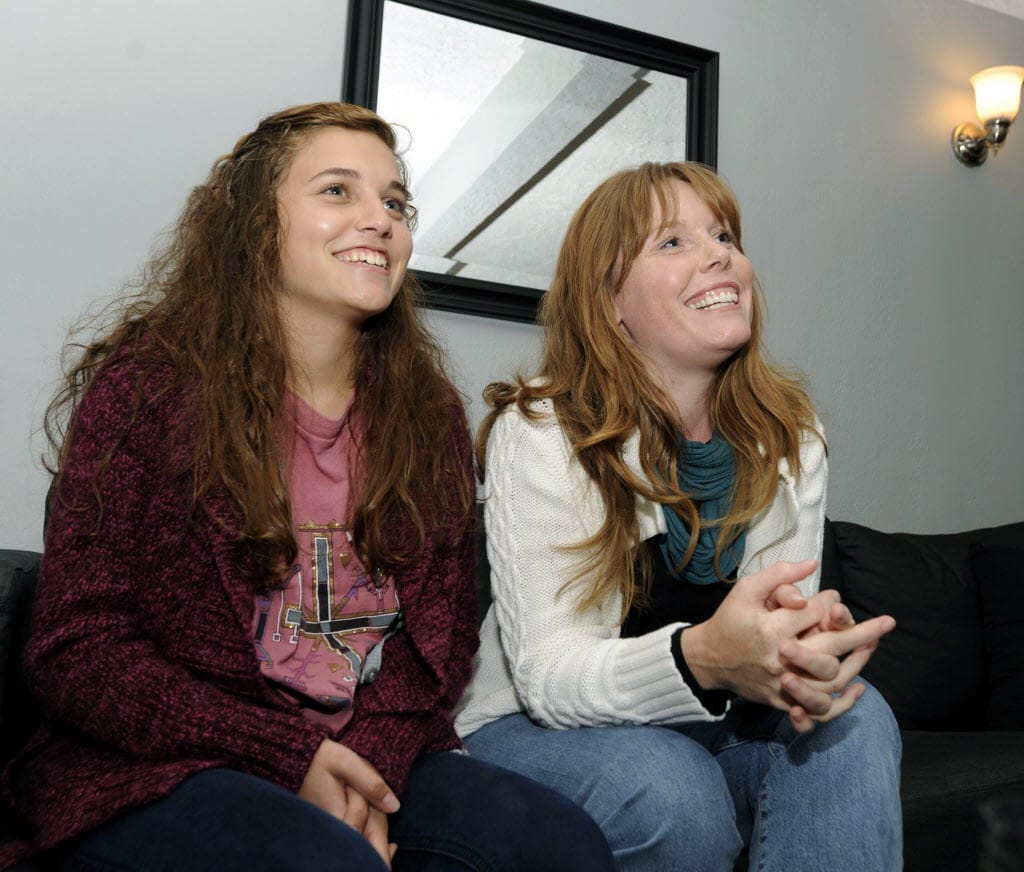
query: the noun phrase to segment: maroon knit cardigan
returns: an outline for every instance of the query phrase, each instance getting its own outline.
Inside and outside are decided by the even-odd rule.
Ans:
[[[252,636],[254,591],[234,569],[232,532],[210,518],[188,523],[189,480],[169,476],[167,434],[175,432],[182,398],[168,391],[149,401],[130,426],[138,369],[127,362],[102,375],[83,398],[64,472],[63,498],[54,505],[48,524],[28,659],[31,680],[50,717],[4,774],[5,792],[33,833],[32,840],[7,845],[0,853],[0,867],[88,831],[133,808],[165,796],[190,775],[210,767],[229,767],[298,790],[321,740],[330,736],[371,761],[400,797],[414,760],[422,753],[459,747],[450,715],[469,679],[477,638],[472,530],[452,545],[428,542],[422,561],[394,576],[407,627],[387,642],[378,679],[358,689],[352,719],[336,734],[304,718],[296,706],[271,690],[260,673]],[[102,477],[103,511],[97,535],[91,536],[97,513],[67,506],[92,505],[91,479],[98,462],[113,445],[119,445]],[[469,435],[463,427],[454,450],[462,454],[467,479],[472,477]],[[234,518],[233,503],[225,494],[210,500],[214,517]]]

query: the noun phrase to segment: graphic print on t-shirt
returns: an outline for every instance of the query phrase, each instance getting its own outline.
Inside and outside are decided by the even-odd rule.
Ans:
[[[338,729],[350,717],[353,695],[359,683],[365,657],[378,643],[398,614],[398,600],[392,579],[379,572],[367,572],[353,549],[351,535],[346,525],[333,520],[325,524],[309,521],[296,529],[300,557],[281,587],[259,597],[255,627],[255,642],[263,674],[289,695],[301,697],[308,717]]]

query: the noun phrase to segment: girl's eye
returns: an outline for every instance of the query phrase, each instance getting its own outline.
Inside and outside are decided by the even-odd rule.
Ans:
[[[665,248],[674,248],[680,246],[680,241],[678,237],[672,236],[663,242],[660,247],[664,249]]]
[[[727,231],[720,231],[716,236],[718,241],[723,244],[732,244],[734,240],[731,232]]]
[[[403,217],[408,217],[408,204],[403,200],[396,198],[388,198],[384,200],[384,205],[386,209],[394,211]]]

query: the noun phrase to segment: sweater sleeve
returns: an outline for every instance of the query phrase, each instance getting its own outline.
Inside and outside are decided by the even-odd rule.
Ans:
[[[169,484],[166,432],[171,412],[156,412],[161,403],[149,402],[131,424],[135,376],[132,366],[121,366],[99,378],[79,406],[60,491],[49,521],[27,664],[35,689],[55,719],[128,756],[144,759],[196,759],[249,772],[297,789],[326,730],[263,697],[252,642],[217,571],[218,564],[199,522],[190,525],[180,487]],[[95,470],[105,464],[100,479],[103,510],[98,512],[91,479]]]
[[[665,723],[715,719],[688,688],[675,664],[671,648],[672,636],[683,624],[671,624],[636,638],[619,637],[621,599],[617,596],[581,613],[576,607],[578,592],[593,582],[587,575],[563,590],[563,586],[579,572],[580,553],[570,549],[599,530],[604,504],[575,460],[553,413],[531,420],[512,407],[496,421],[488,443],[485,515],[496,617],[515,690],[528,715],[546,727],[561,728],[627,723]]]
[[[452,712],[471,676],[473,656],[478,645],[475,570],[475,536],[472,526],[450,544],[440,545],[428,541],[423,558],[397,581],[407,626],[384,644],[381,670],[376,680],[357,691],[353,716],[336,738],[374,764],[400,797],[412,766],[420,753],[455,748],[460,744],[452,724]],[[468,432],[461,432],[458,448],[467,484],[472,488],[472,466]]]

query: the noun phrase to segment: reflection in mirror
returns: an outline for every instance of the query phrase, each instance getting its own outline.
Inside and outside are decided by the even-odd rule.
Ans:
[[[411,173],[413,194],[420,216],[412,265],[416,269],[543,290],[549,285],[563,232],[580,200],[598,181],[616,170],[648,160],[686,160],[687,80],[678,77],[387,0],[384,5],[376,111],[411,132],[405,155]]]
[[[405,151],[420,219],[413,264],[424,286],[427,305],[452,311],[531,322],[551,277],[561,238],[573,211],[598,181],[620,168],[651,160],[691,159],[714,166],[717,152],[718,53],[526,0],[350,0],[342,99],[370,107],[406,130]]]

